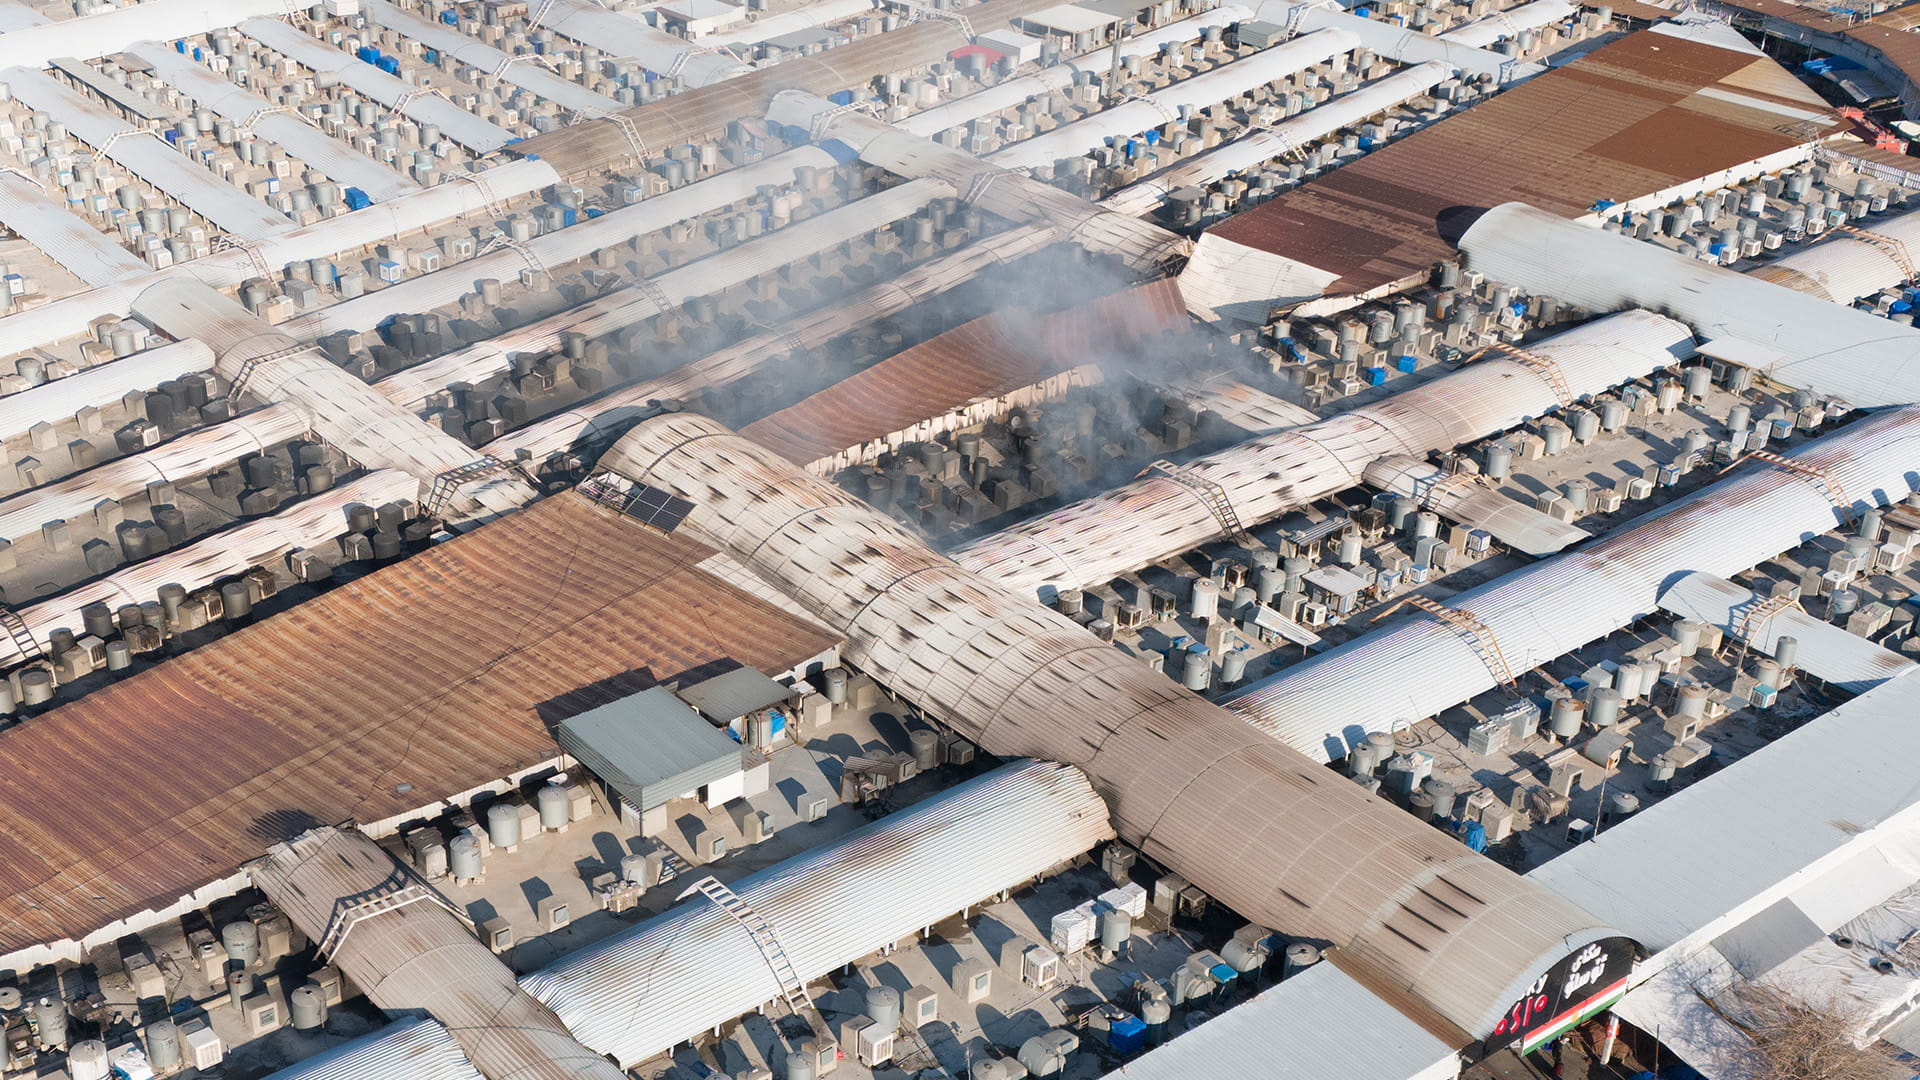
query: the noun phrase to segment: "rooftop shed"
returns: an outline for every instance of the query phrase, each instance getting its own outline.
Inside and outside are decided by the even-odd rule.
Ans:
[[[666,687],[655,687],[593,709],[559,723],[555,733],[559,744],[635,808],[646,811],[741,771],[743,747],[708,722]],[[737,669],[764,679],[757,671]]]
[[[796,694],[793,690],[776,682],[758,670],[742,667],[697,683],[678,692],[678,698],[714,723],[726,726],[752,714],[786,702]]]

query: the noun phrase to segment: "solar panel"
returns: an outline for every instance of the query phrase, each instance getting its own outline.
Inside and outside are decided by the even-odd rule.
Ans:
[[[623,512],[666,533],[672,533],[694,509],[694,504],[688,500],[674,496],[663,490],[647,485],[635,483]]]

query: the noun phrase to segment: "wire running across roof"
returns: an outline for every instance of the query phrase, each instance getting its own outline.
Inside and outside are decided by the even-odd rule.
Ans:
[[[1524,201],[1567,218],[1585,215],[1601,200],[1621,202],[1659,192],[1802,145],[1829,121],[1827,105],[1770,58],[1655,31],[1628,35],[1211,228],[1200,246],[1249,248],[1285,257],[1332,276],[1326,295],[1354,295],[1408,277],[1454,255],[1435,223],[1449,209]],[[1194,261],[1218,257],[1200,250]]]
[[[741,434],[804,466],[870,441],[884,438],[977,401],[1001,396],[1084,364],[1137,357],[1151,337],[1190,325],[1176,282],[1164,278],[1043,317],[1023,310],[1000,311],[971,321],[902,352],[742,429]]]
[[[556,758],[549,723],[663,680],[733,662],[780,672],[834,646],[839,636],[695,569],[712,552],[687,538],[665,536],[566,492],[300,605],[0,734],[0,953],[86,935],[109,922],[172,903],[316,822],[379,822]],[[166,777],[166,783],[129,783],[134,776]]]
[[[1113,837],[1104,803],[1078,769],[1048,762],[1020,761],[961,784],[862,829],[730,884],[733,892],[772,927],[796,975],[810,980],[892,943],[1003,890],[1017,886]],[[581,1043],[630,1067],[710,1028],[781,997],[781,986],[751,933],[734,917],[705,897],[697,898],[521,980],[522,987],[553,1010]]]

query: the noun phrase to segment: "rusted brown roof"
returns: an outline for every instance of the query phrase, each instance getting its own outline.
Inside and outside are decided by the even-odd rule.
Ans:
[[[728,661],[780,672],[835,644],[839,635],[763,602],[695,568],[710,549],[648,529],[569,491],[1,733],[0,742],[0,952],[81,936],[115,920],[176,901],[314,823],[379,822],[557,756],[547,723],[691,669],[716,670]]]
[[[1164,278],[1044,317],[1022,310],[1001,311],[971,321],[898,354],[741,430],[741,434],[801,465],[893,433],[977,400],[998,396],[1086,363],[1128,356],[1143,339],[1190,324],[1176,282]]]
[[[1730,100],[1728,96],[1823,113],[1826,105],[1770,59],[1654,32],[1633,33],[1218,225],[1210,232],[1227,240],[1282,255],[1340,276],[1327,292],[1337,295],[1361,292],[1419,272],[1453,253],[1435,229],[1437,216],[1452,207],[1489,207],[1517,199],[1572,218],[1585,213],[1599,200],[1622,201],[1668,188],[1794,145],[1807,137],[1782,113]]]

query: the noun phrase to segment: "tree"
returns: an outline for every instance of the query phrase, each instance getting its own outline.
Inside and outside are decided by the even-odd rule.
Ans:
[[[1909,1080],[1914,1071],[1901,1065],[1883,1043],[1874,1041],[1861,1048],[1853,1039],[1860,1027],[1859,1018],[1843,1003],[1811,1003],[1768,981],[1742,983],[1723,992],[1715,1004],[1723,1016],[1741,1028],[1754,1043],[1768,1080]]]

